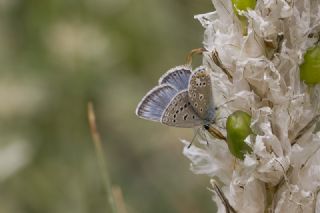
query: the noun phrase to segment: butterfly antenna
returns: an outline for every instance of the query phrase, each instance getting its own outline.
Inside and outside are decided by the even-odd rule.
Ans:
[[[220,107],[221,107],[235,100],[236,99],[231,99],[223,103],[216,107],[215,107],[217,111]]]
[[[218,121],[223,120],[228,118],[228,116],[223,116],[225,117],[220,117],[215,120],[216,121]],[[215,123],[216,125],[216,122]],[[221,128],[222,128],[222,127],[221,126]]]
[[[221,129],[226,128],[217,124],[214,124],[219,128]],[[220,119],[219,118],[219,120],[220,120]],[[221,118],[221,120],[222,120],[222,119]]]
[[[199,128],[198,128],[193,137],[193,138],[187,148],[189,149],[193,143],[195,139],[199,132]]]

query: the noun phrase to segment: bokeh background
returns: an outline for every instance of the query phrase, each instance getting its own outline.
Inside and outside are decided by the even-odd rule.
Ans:
[[[110,212],[96,155],[88,126],[86,108],[89,100],[93,101],[96,110],[97,122],[103,141],[103,147],[112,184],[121,188],[128,213],[215,212],[215,206],[211,199],[211,193],[205,188],[209,186],[207,177],[193,175],[189,169],[189,162],[182,154],[182,145],[178,138],[192,139],[193,130],[171,128],[137,118],[134,113],[135,107],[148,90],[155,86],[159,77],[169,68],[185,63],[185,57],[189,50],[202,46],[203,29],[192,16],[214,10],[210,1],[182,0],[6,0],[0,0],[0,168],[0,212],[21,213],[91,213]]]

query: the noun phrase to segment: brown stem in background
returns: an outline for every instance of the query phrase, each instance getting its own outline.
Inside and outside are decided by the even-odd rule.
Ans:
[[[97,158],[100,169],[101,174],[106,193],[108,197],[108,202],[113,213],[119,213],[117,208],[116,205],[114,196],[112,192],[112,187],[111,183],[107,169],[106,159],[105,158],[105,154],[102,147],[102,143],[100,135],[97,129],[96,120],[96,118],[92,102],[88,102],[88,121],[91,132],[91,134],[95,148]]]
[[[120,187],[116,185],[113,185],[112,188],[113,197],[114,197],[117,209],[119,213],[127,213],[126,205],[125,204],[122,191]]]

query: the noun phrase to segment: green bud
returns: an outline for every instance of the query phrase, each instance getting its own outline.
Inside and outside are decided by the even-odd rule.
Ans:
[[[247,35],[247,28],[248,22],[246,17],[245,16],[241,16],[238,11],[239,10],[244,11],[242,10],[254,9],[256,5],[256,0],[230,0],[232,1],[234,13],[237,15],[240,21],[242,27],[242,31],[243,35]]]
[[[231,0],[233,5],[233,9],[236,14],[239,15],[238,12],[238,10],[243,10],[254,9],[256,5],[256,0]]]
[[[230,115],[227,120],[226,126],[227,132],[227,142],[230,152],[236,157],[242,160],[244,159],[244,154],[253,152],[252,151],[252,150],[244,141],[245,138],[252,133],[250,126],[251,122],[251,117],[248,113],[241,111],[236,111]]]
[[[320,46],[317,46],[310,49],[305,53],[304,57],[304,61],[300,66],[300,79],[304,81],[305,83],[309,85],[316,84],[320,82]]]

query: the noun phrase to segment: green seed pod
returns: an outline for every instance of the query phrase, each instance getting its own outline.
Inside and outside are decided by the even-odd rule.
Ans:
[[[300,66],[300,79],[304,81],[305,83],[309,85],[316,84],[320,82],[320,46],[317,46],[310,49],[305,53],[304,57],[304,61]]]
[[[226,126],[227,132],[227,142],[230,152],[236,157],[242,160],[244,159],[244,154],[253,152],[252,151],[252,150],[244,141],[245,138],[252,133],[250,126],[251,121],[251,117],[248,113],[241,111],[236,111],[230,115],[227,120]]]

